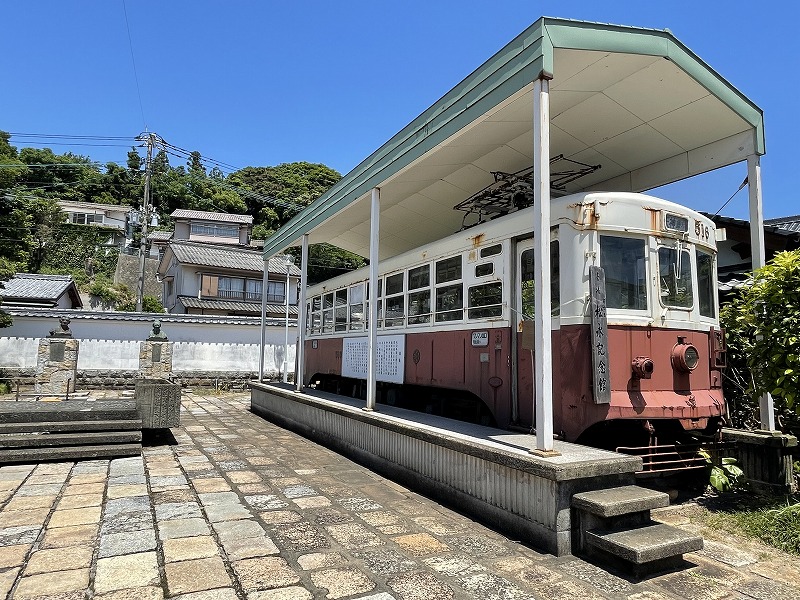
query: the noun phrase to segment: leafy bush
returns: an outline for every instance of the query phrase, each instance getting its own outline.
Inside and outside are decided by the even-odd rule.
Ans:
[[[737,464],[737,459],[730,457],[722,457],[719,464],[714,464],[711,455],[706,451],[702,449],[697,452],[705,459],[709,469],[709,484],[718,492],[726,492],[743,486],[745,482],[744,472]]]
[[[746,426],[757,412],[758,398],[765,393],[772,393],[779,420],[785,428],[797,430],[800,393],[800,250],[779,253],[764,267],[754,272],[752,282],[721,309],[720,320],[726,331],[729,361],[729,368],[726,373],[725,393],[733,409],[734,425],[737,418]]]

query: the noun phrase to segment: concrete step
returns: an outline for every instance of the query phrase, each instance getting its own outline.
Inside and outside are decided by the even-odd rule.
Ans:
[[[131,419],[96,420],[92,421],[57,421],[10,423],[0,423],[0,435],[6,434],[29,433],[58,432],[91,432],[141,430],[142,425],[141,418]]]
[[[36,448],[50,446],[91,446],[111,444],[130,443],[141,443],[142,439],[141,431],[137,430],[125,431],[80,432],[64,433],[38,433],[16,434],[0,434],[0,449],[7,448]]]
[[[680,558],[684,553],[701,550],[703,546],[702,537],[690,534],[678,528],[664,524],[654,523],[649,525],[633,529],[617,530],[590,530],[586,532],[586,544],[636,566],[645,565],[676,558]]]
[[[648,511],[652,509],[665,507],[669,505],[669,496],[665,493],[637,486],[631,485],[574,494],[571,504],[573,508],[604,518],[608,518]]]
[[[94,445],[80,446],[13,449],[0,449],[0,464],[25,463],[34,463],[46,461],[75,460],[89,460],[101,458],[115,458],[140,455],[142,448],[140,443]]]
[[[57,402],[40,402],[34,401],[4,402],[0,403],[0,423],[25,423],[49,421],[95,421],[100,420],[135,419],[139,418],[135,401],[103,400],[94,401],[74,400],[66,400]]]

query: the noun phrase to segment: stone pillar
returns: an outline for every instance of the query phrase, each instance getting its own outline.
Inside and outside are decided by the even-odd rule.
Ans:
[[[50,337],[39,340],[35,384],[35,393],[63,395],[75,391],[77,380],[77,367],[79,348],[79,340],[63,337]]]
[[[139,364],[139,376],[146,379],[157,378],[168,379],[172,373],[172,343],[168,341],[156,341],[148,340],[140,343]]]

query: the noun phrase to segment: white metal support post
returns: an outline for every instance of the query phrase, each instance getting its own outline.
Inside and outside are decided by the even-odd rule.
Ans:
[[[535,299],[534,330],[534,365],[536,448],[530,452],[546,455],[554,454],[553,445],[552,366],[550,264],[550,181],[549,158],[549,80],[540,77],[534,83],[533,113],[534,155],[533,187],[534,191],[534,277]]]
[[[296,347],[296,351],[297,361],[296,362],[297,370],[295,374],[295,385],[297,391],[301,391],[303,386],[304,360],[304,347],[305,335],[307,324],[307,285],[308,257],[309,251],[308,244],[309,238],[307,233],[302,238],[301,265],[301,276],[298,306],[298,331]]]
[[[376,398],[376,368],[378,309],[377,287],[379,258],[380,222],[380,188],[372,188],[371,199],[371,204],[369,272],[369,294],[368,305],[369,309],[368,326],[368,361],[367,384],[367,403],[363,410],[371,411],[375,410]]]
[[[764,266],[766,261],[764,235],[763,208],[761,179],[760,156],[754,154],[747,157],[748,175],[749,207],[752,269],[755,270]],[[773,402],[771,395],[767,393],[760,398],[760,414],[761,430],[775,431],[775,424]]]
[[[284,349],[283,372],[283,382],[288,384],[288,364],[289,336],[289,297],[290,275],[290,269],[294,260],[292,256],[287,253],[284,257],[286,268],[285,306],[285,340]]]
[[[259,374],[258,381],[263,383],[264,366],[265,344],[266,309],[267,301],[267,295],[269,263],[269,259],[265,256],[264,261],[264,271],[262,281],[262,299],[261,312],[260,335],[259,362]]]

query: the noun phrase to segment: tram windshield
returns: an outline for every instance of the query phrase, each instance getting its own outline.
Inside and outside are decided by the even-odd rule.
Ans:
[[[606,280],[606,302],[608,308],[635,310],[647,310],[647,277],[645,239],[631,238],[600,235],[600,266],[604,269]]]
[[[658,251],[660,292],[661,300],[665,306],[684,308],[691,308],[693,304],[693,281],[690,255],[688,251],[667,247],[660,247]]]

